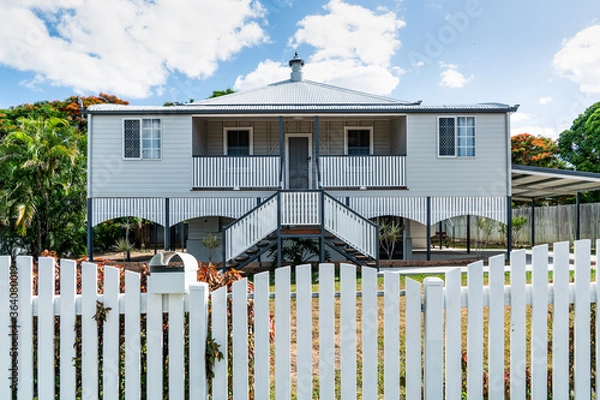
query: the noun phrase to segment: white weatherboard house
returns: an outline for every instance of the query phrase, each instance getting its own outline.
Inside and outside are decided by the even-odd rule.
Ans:
[[[328,248],[355,262],[377,262],[379,251],[376,217],[391,217],[403,221],[403,253],[408,257],[413,240],[429,244],[432,224],[460,215],[478,215],[506,222],[511,200],[510,115],[519,107],[495,103],[438,106],[402,101],[305,80],[302,71],[303,62],[297,55],[290,61],[291,79],[247,91],[173,107],[151,106],[96,105],[89,108],[88,228],[114,218],[132,216],[146,219],[169,228],[187,220],[189,227],[187,245],[190,252],[204,260],[201,238],[208,233],[218,234],[224,242],[219,256],[240,267],[270,249],[279,250],[285,238],[310,237],[318,239],[322,249]],[[169,247],[169,229],[165,229],[165,247]]]

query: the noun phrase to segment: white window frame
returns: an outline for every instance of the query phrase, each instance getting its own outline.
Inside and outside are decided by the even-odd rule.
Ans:
[[[150,161],[158,161],[162,160],[163,152],[162,140],[163,136],[163,124],[161,118],[153,117],[148,118],[122,118],[122,159],[126,161],[137,161],[141,160]],[[160,157],[154,158],[144,158],[143,155],[144,150],[143,143],[143,120],[160,120],[160,137],[159,141]],[[139,135],[140,157],[125,157],[125,122],[131,120],[139,120]]]
[[[249,155],[253,155],[253,127],[225,127],[223,131],[223,153],[224,155],[228,155],[228,132],[231,131],[240,131],[245,130],[249,131]]]
[[[348,131],[351,130],[368,130],[369,132],[369,154],[372,155],[373,153],[374,148],[373,141],[374,141],[373,134],[373,127],[371,126],[345,126],[344,129],[344,155],[348,155]]]
[[[468,159],[472,159],[476,157],[477,153],[477,119],[475,115],[441,115],[437,117],[436,138],[437,158],[451,158]],[[458,118],[473,118],[474,133],[474,137],[475,141],[474,148],[475,155],[471,156],[467,155],[458,155],[458,146],[457,142],[458,128]],[[454,155],[440,155],[440,119],[454,119]]]

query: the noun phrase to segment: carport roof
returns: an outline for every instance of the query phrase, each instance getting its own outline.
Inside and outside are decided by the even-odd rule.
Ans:
[[[600,190],[600,173],[583,172],[568,170],[517,165],[512,165],[512,200],[518,200],[529,201],[535,198],[543,198],[567,195],[574,195],[580,192],[596,190]]]

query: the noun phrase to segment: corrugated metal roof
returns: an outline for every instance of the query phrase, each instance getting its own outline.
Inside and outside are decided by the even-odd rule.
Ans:
[[[579,192],[598,190],[600,189],[600,174],[596,173],[585,172],[517,165],[512,165],[512,198],[515,200],[522,200],[526,201],[537,198],[545,198],[566,195],[574,195]]]
[[[516,111],[517,107],[499,103],[484,103],[469,105],[423,105],[419,102],[408,102],[310,81],[297,81],[287,80],[259,88],[182,105],[168,107],[158,106],[127,106],[111,104],[92,105],[87,111],[92,114],[236,114],[244,113],[255,114],[265,114],[322,113],[326,114],[341,113],[397,113],[464,112],[509,112]]]
[[[189,106],[208,105],[248,105],[267,104],[274,105],[279,104],[283,105],[290,104],[304,105],[349,104],[413,104],[413,103],[382,96],[375,95],[316,82],[306,80],[298,81],[287,80],[250,90],[204,100],[189,104]]]

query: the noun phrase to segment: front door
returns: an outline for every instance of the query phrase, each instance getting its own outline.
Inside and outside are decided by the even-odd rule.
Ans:
[[[287,138],[287,189],[311,189],[311,166],[312,154],[311,135],[288,135]]]

